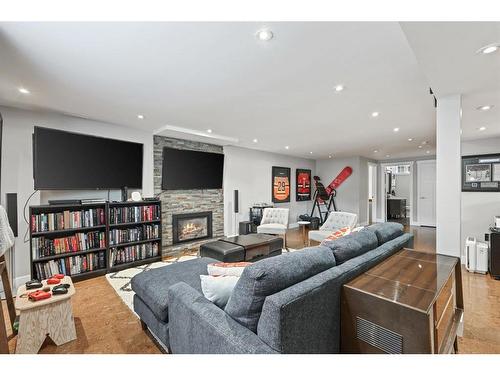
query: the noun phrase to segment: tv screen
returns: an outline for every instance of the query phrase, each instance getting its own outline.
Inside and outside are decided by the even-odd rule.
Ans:
[[[142,144],[111,139],[39,127],[35,127],[33,137],[34,188],[38,190],[77,189],[119,189],[123,187],[136,188],[142,188],[143,148]]]
[[[222,189],[224,158],[224,154],[176,149],[166,147],[163,150],[162,185],[162,190],[169,190],[196,189]]]

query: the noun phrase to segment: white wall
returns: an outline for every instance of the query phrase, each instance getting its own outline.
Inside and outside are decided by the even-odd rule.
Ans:
[[[276,204],[276,207],[290,208],[290,224],[297,223],[298,215],[309,214],[312,207],[312,201],[300,202],[295,202],[295,172],[296,168],[311,169],[313,176],[315,172],[315,161],[309,159],[292,157],[284,155],[258,151],[234,146],[224,146],[225,157],[224,176],[224,226],[226,235],[235,234],[236,229],[233,220],[233,190],[239,190],[239,208],[238,221],[244,221],[249,219],[249,207],[256,203],[271,203],[272,166],[291,167],[291,196],[290,203],[284,203]]]
[[[461,192],[461,203],[462,207],[461,214],[461,231],[462,235],[461,242],[462,255],[465,243],[465,237],[470,236],[475,236],[477,240],[484,241],[484,234],[488,232],[489,227],[492,225],[494,216],[500,215],[500,192]],[[500,153],[500,137],[481,140],[462,142],[462,155],[474,155],[496,153]]]
[[[2,194],[1,203],[5,204],[5,193],[17,192],[18,196],[19,232],[15,247],[15,261],[14,278],[18,284],[25,281],[29,276],[29,243],[25,243],[23,238],[28,226],[23,219],[23,207],[26,201],[33,191],[32,138],[33,129],[35,125],[124,140],[144,143],[143,196],[153,196],[153,138],[152,134],[131,128],[52,113],[23,110],[0,106],[0,111],[3,117],[2,164],[1,188]],[[95,197],[107,197],[107,191],[46,191],[34,194],[28,205],[46,204],[48,199],[55,199]],[[110,199],[120,199],[120,191],[113,191]]]
[[[368,206],[368,159],[358,156],[346,158],[336,158],[316,161],[316,169],[317,175],[321,177],[323,184],[326,186],[333,180],[344,167],[349,166],[353,169],[353,173],[337,190],[336,204],[338,210],[355,213],[358,215],[358,223],[365,224],[368,222],[367,214]]]

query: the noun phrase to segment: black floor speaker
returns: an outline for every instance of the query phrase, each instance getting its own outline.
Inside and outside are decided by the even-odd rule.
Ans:
[[[17,198],[17,193],[6,193],[6,210],[9,222],[10,225],[15,237],[19,236],[18,235],[18,221]]]
[[[234,190],[234,213],[238,213],[239,211],[239,192],[238,190]]]

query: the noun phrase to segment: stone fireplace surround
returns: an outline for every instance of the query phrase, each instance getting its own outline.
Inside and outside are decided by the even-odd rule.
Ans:
[[[224,236],[224,219],[223,214],[224,210],[223,193],[223,189],[207,189],[175,190],[161,191],[163,148],[168,147],[182,149],[208,152],[223,153],[223,147],[217,145],[154,135],[154,186],[155,194],[161,200],[162,208],[162,256],[178,256],[184,251],[197,248],[202,244]],[[184,214],[205,212],[212,211],[212,238],[179,243],[173,244],[173,223],[172,218],[174,214]]]

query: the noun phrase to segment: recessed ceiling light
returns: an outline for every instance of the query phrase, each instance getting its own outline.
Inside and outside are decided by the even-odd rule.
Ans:
[[[284,148],[288,150],[289,148],[289,146],[284,146],[286,147]]]
[[[428,150],[427,149],[426,154],[430,154],[430,151]]]
[[[480,106],[476,108],[478,110],[485,111],[489,110],[494,106],[492,105],[482,105],[484,106]]]
[[[212,129],[207,129],[208,134],[209,133],[212,133]]]
[[[479,131],[483,131],[487,129],[486,128],[485,126],[482,126],[478,128]]]
[[[272,31],[268,29],[262,29],[258,31],[257,30],[256,36],[259,40],[264,41],[268,41],[272,39],[274,35]]]
[[[144,120],[144,115],[140,114],[136,116],[138,117],[137,118],[142,120],[143,118]]]
[[[422,141],[421,144],[423,145],[425,145],[429,142],[427,141]]]
[[[386,158],[389,158],[391,156],[388,154],[387,153]]]
[[[336,92],[340,92],[344,90],[344,86],[340,84],[335,86],[335,90]]]
[[[371,116],[374,117],[378,117],[379,116],[379,112],[372,112]]]
[[[22,87],[18,89],[19,92],[23,94],[30,94],[30,91],[27,89]]]
[[[419,145],[418,148],[420,149],[424,146],[421,145]]]
[[[380,152],[377,150],[372,151],[375,153],[376,153]]]
[[[395,132],[399,132],[400,128],[397,127],[392,130]]]
[[[493,43],[495,44],[490,44],[483,47],[476,51],[477,54],[489,54],[497,51],[500,47],[500,43]]]
[[[308,153],[313,154],[313,152],[311,151]]]
[[[413,141],[413,138],[408,138],[408,141],[411,142]]]
[[[253,139],[253,143],[258,143],[258,139]]]
[[[332,157],[332,155],[330,155],[327,157],[331,159]]]

